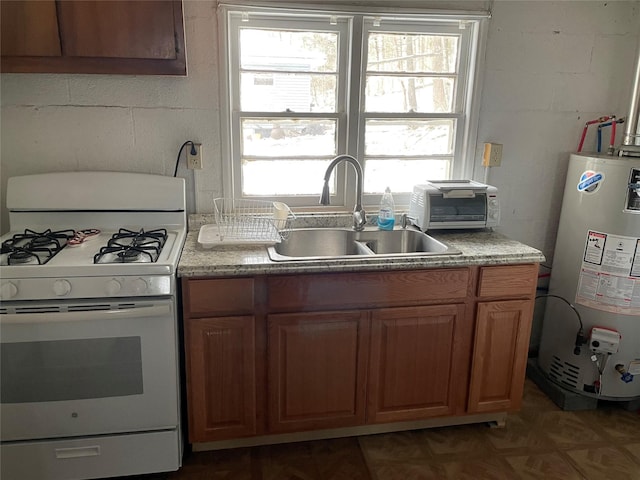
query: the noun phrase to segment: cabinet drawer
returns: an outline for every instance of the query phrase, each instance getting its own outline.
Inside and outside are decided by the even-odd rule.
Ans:
[[[231,279],[208,279],[196,280],[190,279],[185,281],[185,288],[187,303],[185,307],[191,317],[206,315],[227,315],[232,314],[237,315],[254,313],[254,278],[233,278]]]
[[[406,306],[423,304],[427,302],[442,302],[457,299],[466,299],[469,288],[470,274],[467,268],[418,271],[386,271],[367,273],[320,274],[270,277],[268,281],[268,306],[271,311],[298,310],[307,310],[331,308],[371,308],[389,306]]]
[[[478,297],[499,297],[527,296],[535,294],[537,283],[537,276],[538,268],[537,264],[527,264],[525,265],[515,265],[503,266],[481,267],[480,272],[478,286]]]

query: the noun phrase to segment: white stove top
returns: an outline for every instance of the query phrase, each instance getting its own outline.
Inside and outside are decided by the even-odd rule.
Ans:
[[[25,263],[8,264],[8,254],[0,254],[0,266],[2,266],[2,278],[20,278],[56,276],[61,275],[82,277],[107,275],[114,271],[125,274],[156,273],[162,273],[169,274],[174,273],[185,235],[184,231],[167,229],[167,237],[156,261],[152,261],[143,255],[138,262],[121,262],[113,260],[113,263],[95,263],[94,258],[118,230],[111,230],[103,231],[78,246],[66,245],[44,264],[39,264],[35,258]],[[3,242],[22,232],[12,232],[0,238]],[[128,227],[134,231],[141,230]]]
[[[4,242],[27,229],[40,233],[48,229],[55,231],[94,228],[100,230],[99,234],[76,246],[66,245],[42,265],[36,260],[21,264],[9,263],[6,254],[0,255],[0,300],[6,301],[153,296],[175,294],[175,273],[186,235],[185,188],[183,179],[154,175],[114,172],[67,172],[10,178],[7,187],[7,206],[10,212],[11,232],[0,238]],[[168,235],[158,254],[150,260],[143,255],[140,262],[95,263],[95,257],[121,227],[134,232],[165,229]]]
[[[43,265],[30,264],[5,265],[6,258],[0,267],[1,282],[0,287],[0,300],[7,301],[26,300],[153,296],[160,295],[171,295],[175,293],[175,273],[186,235],[186,230],[167,230],[167,238],[155,262],[122,263],[94,263],[94,257],[116,231],[102,231],[96,238],[78,246],[72,247],[67,245]],[[11,238],[12,232],[0,240]]]

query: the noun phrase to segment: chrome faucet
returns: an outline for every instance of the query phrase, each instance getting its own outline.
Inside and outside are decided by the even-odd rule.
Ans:
[[[330,199],[329,186],[328,182],[333,169],[337,164],[343,160],[352,164],[356,171],[357,180],[356,195],[356,204],[353,213],[353,229],[356,231],[362,231],[366,223],[366,214],[362,206],[363,174],[362,167],[356,158],[350,155],[343,154],[335,157],[331,162],[326,171],[324,179],[324,184],[320,200],[320,204],[325,205],[330,205]]]

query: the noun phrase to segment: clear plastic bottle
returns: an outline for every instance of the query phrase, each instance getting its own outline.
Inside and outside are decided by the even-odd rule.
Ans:
[[[380,230],[393,230],[395,221],[395,210],[394,201],[389,187],[387,187],[381,199],[378,215],[377,225]]]

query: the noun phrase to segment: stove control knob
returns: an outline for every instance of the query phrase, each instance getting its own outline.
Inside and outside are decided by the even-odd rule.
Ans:
[[[0,297],[2,300],[6,300],[12,298],[18,293],[18,289],[16,285],[11,282],[7,282],[2,284],[0,288]]]
[[[116,279],[112,279],[107,282],[106,291],[107,289],[107,294],[112,296],[118,294],[120,291],[122,287],[121,283],[117,280]]]
[[[140,294],[144,293],[147,289],[147,282],[142,278],[136,278],[132,283],[132,288],[134,293],[139,294]]]
[[[61,280],[56,280],[53,285],[53,290],[56,296],[64,296],[68,295],[71,291],[72,287],[69,281],[63,279]]]

